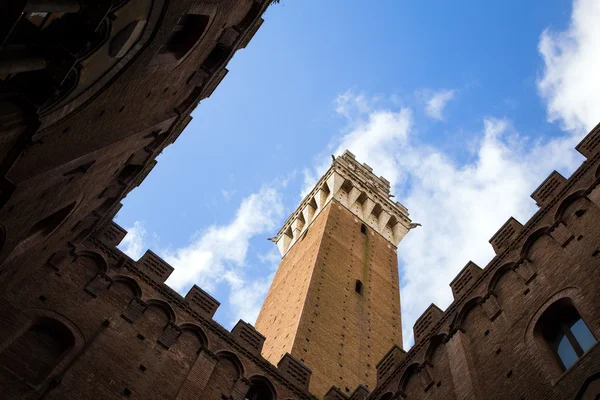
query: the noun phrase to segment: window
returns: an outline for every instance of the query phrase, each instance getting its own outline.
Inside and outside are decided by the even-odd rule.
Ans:
[[[362,224],[361,225],[361,233],[365,235],[366,235],[367,231],[366,225],[364,223]]]
[[[58,321],[48,318],[42,318],[35,323],[23,334],[12,343],[0,356],[0,364],[23,380],[35,385],[41,383],[74,345],[74,338],[69,329]]]
[[[536,326],[537,334],[545,343],[549,348],[559,363],[560,367],[564,371],[571,367],[596,341],[593,335],[573,305],[570,299],[565,298],[558,301],[549,307],[540,318]]]
[[[269,382],[265,378],[261,377],[254,377],[250,379],[250,386],[248,391],[244,398],[246,400],[272,400],[276,397],[274,395],[274,390]]]
[[[167,40],[160,50],[161,53],[172,53],[175,57],[178,60],[185,56],[192,48],[201,37],[205,30],[209,21],[209,17],[205,15],[193,14],[184,14],[179,20],[168,37]]]
[[[362,294],[363,289],[363,285],[361,281],[360,280],[356,280],[355,286],[355,290],[358,294]]]

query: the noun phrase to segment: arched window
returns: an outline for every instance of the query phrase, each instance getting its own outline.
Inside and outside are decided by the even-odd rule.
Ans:
[[[51,318],[40,318],[30,328],[12,343],[0,356],[0,365],[9,370],[21,379],[35,385],[41,383],[63,358],[74,345],[74,338],[71,332],[65,325]]]
[[[250,386],[248,391],[245,396],[245,400],[275,400],[274,391],[271,384],[264,378],[260,377],[254,377],[250,379]]]
[[[560,366],[563,371],[571,367],[596,341],[592,333],[574,306],[569,298],[564,298],[559,300],[546,309],[536,324],[535,334],[551,352],[557,360]]]
[[[173,54],[174,58],[178,60],[185,56],[202,36],[208,25],[209,17],[205,15],[195,14],[185,14],[180,18],[168,37],[165,43],[160,50],[161,53],[169,53]]]

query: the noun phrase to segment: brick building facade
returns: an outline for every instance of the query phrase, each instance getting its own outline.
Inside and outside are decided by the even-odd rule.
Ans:
[[[596,342],[600,332],[598,260],[600,256],[600,127],[596,127],[577,148],[587,159],[568,180],[554,171],[532,195],[541,209],[524,225],[511,218],[490,241],[498,255],[483,269],[469,262],[451,284],[455,300],[444,312],[432,304],[414,326],[415,345],[406,353],[401,347],[396,245],[411,227],[405,208],[388,200],[389,184],[344,154],[278,234],[283,261],[258,323],[259,331],[242,320],[229,332],[211,319],[219,303],[197,286],[182,297],[163,283],[173,269],[150,250],[137,263],[115,248],[126,232],[112,221],[124,196],[139,184],[156,164],[155,157],[176,139],[191,119],[190,112],[213,91],[227,73],[226,64],[236,51],[246,45],[260,26],[269,0],[106,0],[0,1],[0,324],[0,399],[149,399],[264,400],[309,399],[326,391],[326,399],[597,399],[600,392],[600,359]],[[276,287],[287,284],[287,296]]]

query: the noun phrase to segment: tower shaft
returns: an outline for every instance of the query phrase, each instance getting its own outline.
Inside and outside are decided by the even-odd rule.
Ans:
[[[278,235],[278,245],[283,257],[255,326],[267,338],[263,350],[263,356],[275,364],[287,351],[305,363],[312,371],[310,387],[312,393],[321,397],[333,384],[348,392],[361,383],[373,388],[376,382],[376,364],[394,344],[402,344],[398,271],[396,246],[408,230],[409,221],[406,208],[389,200],[389,184],[385,179],[376,177],[368,166],[357,163],[351,153],[347,152],[335,160],[331,168],[288,220]]]

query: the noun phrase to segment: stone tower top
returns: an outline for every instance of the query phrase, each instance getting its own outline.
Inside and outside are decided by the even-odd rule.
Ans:
[[[283,257],[306,230],[310,224],[329,202],[334,199],[367,225],[387,239],[392,245],[397,246],[410,228],[411,221],[407,209],[399,203],[391,200],[389,181],[383,177],[377,177],[370,166],[365,163],[359,163],[351,152],[346,150],[342,155],[334,159],[331,166],[308,195],[303,200],[297,209],[286,221],[274,240]]]

